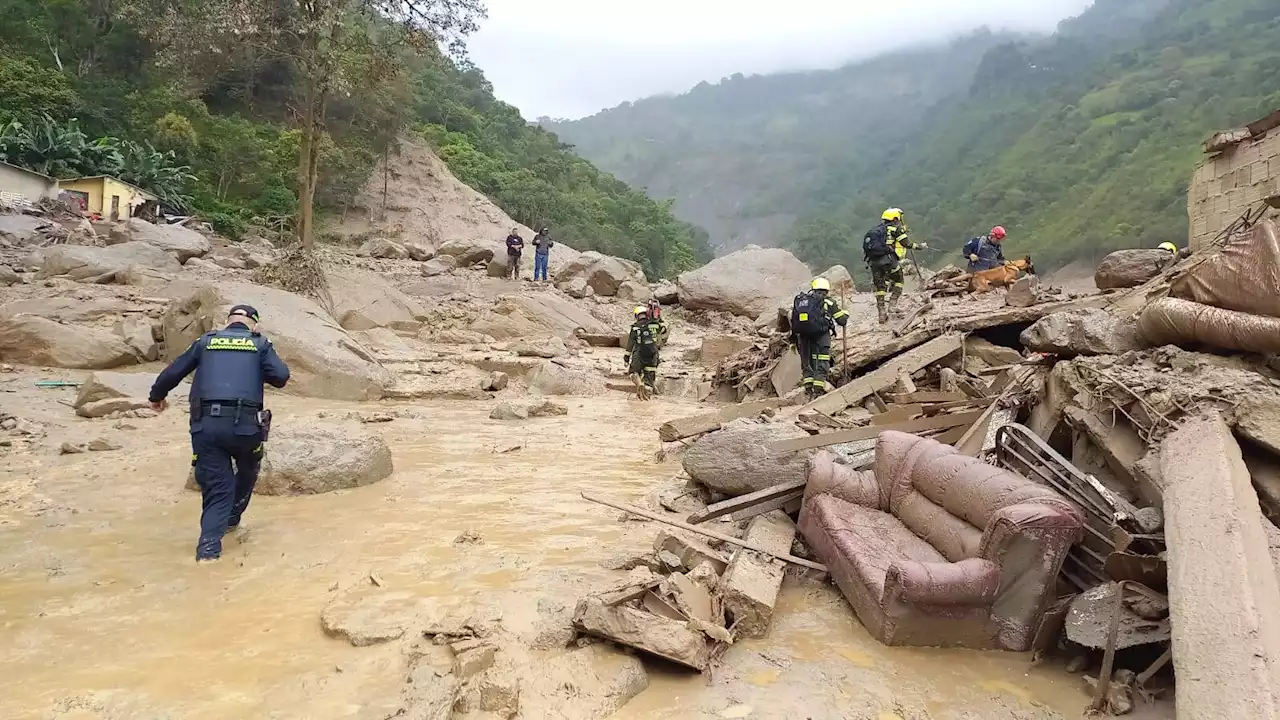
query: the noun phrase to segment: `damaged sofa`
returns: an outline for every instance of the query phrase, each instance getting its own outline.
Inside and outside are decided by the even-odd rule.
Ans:
[[[885,645],[950,646],[1028,651],[1045,609],[1055,596],[1056,580],[1069,547],[1083,538],[1083,518],[1076,508],[1047,487],[958,453],[950,446],[900,432],[886,431],[878,436],[873,471],[859,471],[838,463],[835,455],[824,452],[810,458],[806,491],[800,517],[801,533],[870,632]]]

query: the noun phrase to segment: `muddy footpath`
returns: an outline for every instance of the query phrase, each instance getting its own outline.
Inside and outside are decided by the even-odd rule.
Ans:
[[[81,432],[107,436],[120,450],[60,455],[7,446],[0,458],[0,641],[7,691],[0,696],[0,716],[7,718],[385,718],[403,712],[407,656],[448,665],[447,651],[418,636],[359,647],[326,633],[321,614],[352,599],[383,596],[392,615],[408,606],[439,617],[462,613],[500,627],[499,664],[509,662],[520,679],[516,716],[537,717],[702,718],[1046,719],[1076,717],[1085,694],[1079,678],[1012,654],[883,647],[869,637],[832,585],[813,580],[789,580],[768,638],[735,643],[713,671],[700,676],[645,659],[639,678],[583,677],[557,658],[585,651],[630,660],[619,648],[574,638],[569,622],[577,597],[623,577],[619,560],[648,550],[655,526],[580,500],[584,488],[634,503],[679,470],[677,461],[657,462],[654,426],[696,405],[667,399],[645,404],[616,393],[568,400],[569,415],[515,424],[487,419],[488,408],[469,402],[347,403],[281,397],[274,402],[281,425],[395,410],[393,421],[376,425],[392,449],[396,473],[375,485],[310,496],[255,498],[244,527],[231,536],[221,563],[197,567],[190,558],[200,509],[199,494],[183,488],[191,456],[180,407],[159,417],[100,422]],[[41,376],[19,370],[0,376],[5,403],[34,418],[68,412],[75,388],[34,388]],[[500,717],[477,708],[471,717]]]

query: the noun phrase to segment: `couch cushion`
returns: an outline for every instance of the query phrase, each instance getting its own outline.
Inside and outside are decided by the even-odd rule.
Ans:
[[[829,495],[823,495],[812,499],[808,511],[813,514],[812,520],[826,532],[835,551],[847,561],[857,580],[871,591],[871,595],[878,600],[882,595],[888,568],[895,560],[908,559],[923,562],[944,563],[948,560],[933,547],[917,536],[899,520],[890,514],[849,503]]]
[[[894,499],[892,513],[910,530],[941,553],[950,563],[978,557],[983,535],[982,530],[953,515],[921,493],[913,490]]]

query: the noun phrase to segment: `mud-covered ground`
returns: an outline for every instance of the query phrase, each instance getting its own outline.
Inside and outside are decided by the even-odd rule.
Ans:
[[[567,400],[569,416],[509,423],[487,419],[492,403],[457,401],[349,404],[282,397],[273,400],[279,424],[394,407],[409,416],[369,427],[383,433],[393,449],[396,473],[372,486],[308,497],[258,497],[218,564],[197,566],[192,560],[200,505],[198,494],[183,489],[191,456],[181,406],[155,418],[81,420],[68,408],[74,389],[35,389],[36,379],[80,379],[85,373],[63,370],[57,378],[20,369],[0,375],[4,411],[27,419],[43,436],[13,436],[0,454],[0,640],[6,691],[0,694],[0,718],[384,718],[395,714],[403,687],[403,644],[356,647],[322,632],[320,613],[335,597],[372,588],[412,596],[439,610],[479,609],[502,621],[507,652],[534,667],[566,651],[536,641],[564,630],[577,597],[621,579],[611,560],[648,549],[657,525],[620,519],[618,512],[579,499],[583,488],[632,502],[680,470],[675,461],[655,462],[657,423],[696,408],[664,399],[642,405],[621,394]],[[617,714],[617,718],[702,717],[1034,720],[1077,717],[1087,701],[1081,679],[1010,654],[883,647],[869,637],[832,586],[789,578],[770,637],[737,643],[714,671],[702,677],[646,661],[650,686]],[[101,436],[121,445],[121,450],[57,455],[62,440],[80,442]],[[566,702],[564,715],[547,715],[531,704],[523,717],[588,717]],[[494,453],[495,446],[512,439],[524,442],[516,452]]]

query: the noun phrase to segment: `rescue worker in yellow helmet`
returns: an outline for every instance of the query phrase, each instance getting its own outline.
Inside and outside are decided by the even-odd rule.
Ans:
[[[635,306],[633,310],[634,321],[629,333],[624,358],[628,366],[628,374],[636,385],[639,398],[646,401],[655,391],[656,374],[660,361],[660,346],[666,341],[667,329],[664,322],[651,316],[646,306]]]
[[[1169,261],[1161,264],[1162,268],[1186,258],[1191,255],[1190,248],[1184,248],[1180,250],[1177,245],[1171,242],[1162,242],[1156,248],[1166,251],[1169,255]]]
[[[848,320],[848,312],[840,307],[829,295],[831,284],[826,278],[819,277],[811,281],[811,290],[799,294],[794,298],[790,323],[793,340],[800,358],[804,385],[807,395],[812,398],[825,394],[827,378],[831,365],[831,340],[837,323],[844,328]]]
[[[889,311],[894,309],[902,293],[904,282],[901,262],[911,248],[927,249],[927,242],[916,243],[910,240],[904,219],[904,212],[899,208],[888,208],[882,215],[882,222],[866,234],[863,241],[864,260],[872,275],[880,324],[888,323]],[[888,298],[886,309],[886,294]]]

